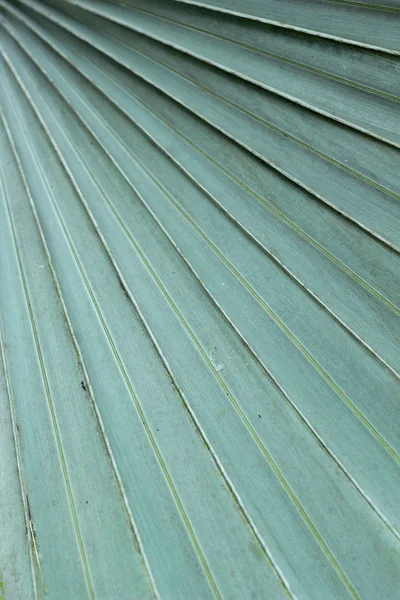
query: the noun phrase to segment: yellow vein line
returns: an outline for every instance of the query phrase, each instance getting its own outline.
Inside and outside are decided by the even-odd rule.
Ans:
[[[400,462],[400,457],[396,452],[386,441],[353,403],[342,391],[323,368],[319,364],[304,346],[254,289],[234,266],[208,237],[179,204],[137,158],[126,148],[134,160],[136,160],[143,170],[154,182],[157,186],[190,224],[193,228],[229,269],[269,315],[281,328],[311,363],[321,374],[338,394],[358,416],[362,421],[394,458]]]
[[[358,283],[364,287],[396,313],[400,315],[400,310],[376,290],[337,259],[324,248],[299,228],[280,212],[233,175],[210,156],[203,151],[156,113],[152,111],[134,95],[126,92],[140,103],[149,113],[154,115],[158,118],[185,140],[239,185],[248,192],[295,231],[324,254]],[[371,347],[354,331],[327,305],[293,273],[264,246],[246,227],[230,214],[218,200],[200,184],[192,174],[182,167],[184,171],[197,186],[208,195],[213,202],[254,242],[273,259],[275,263],[309,294],[342,326],[395,376],[399,379],[399,374]],[[102,88],[94,83],[90,78],[71,63],[74,69],[81,73],[131,120],[130,114],[119,106]],[[178,164],[180,164],[157,140],[135,121],[135,126],[139,127],[150,139]],[[99,69],[103,73],[124,91],[124,87],[117,82],[96,65]],[[34,62],[37,62],[28,50],[23,46],[24,50]],[[64,56],[57,47],[56,51],[70,63],[69,59]],[[39,69],[43,70],[40,64]],[[16,40],[20,45],[20,41]]]
[[[79,188],[64,159],[48,129],[35,107],[34,109],[59,157],[75,188],[82,203],[86,210],[105,249],[124,287],[127,287],[119,269],[103,237],[98,228],[91,212]],[[109,206],[130,242],[138,253],[141,259],[154,277],[155,273],[151,268],[148,262],[120,218],[119,215],[104,193],[100,185],[86,164],[83,157],[77,148],[70,142],[69,137],[65,131],[64,133],[73,149],[79,156],[94,184]],[[150,332],[149,328],[139,308],[128,289],[127,290],[130,298],[135,307],[142,322],[165,366],[172,377],[183,402],[193,419],[202,436],[205,436],[192,410],[187,404],[187,401],[180,387],[177,383],[164,356],[154,337]],[[207,438],[205,437],[205,442],[218,466],[224,479],[234,495],[235,500],[244,514],[262,547],[266,551],[265,543],[251,519],[248,515],[232,483],[228,479],[216,454]],[[287,593],[289,590],[289,586],[280,571],[278,566],[274,564],[273,560],[267,552],[267,557],[274,569],[277,573]],[[155,276],[156,281],[161,287],[173,309],[178,312],[185,327],[187,328],[186,322],[181,315],[158,278]],[[26,90],[24,88],[24,92],[33,106],[33,102]],[[52,112],[47,104],[48,112]],[[209,366],[213,364],[208,361]]]
[[[210,369],[217,378],[219,383],[229,398],[236,410],[255,440],[270,465],[302,516],[325,551],[346,584],[347,578],[343,577],[341,568],[331,553],[317,530],[283,476],[276,464],[238,403],[221,377],[217,376],[217,372],[215,368],[193,332],[176,305],[153,268],[127,228],[119,214],[98,185],[104,199],[110,207],[117,221],[144,264],[147,268],[154,280],[195,344]],[[141,198],[136,190],[137,195]]]
[[[170,92],[161,87],[143,74],[136,72],[133,65],[125,62],[122,65],[139,77],[159,89],[184,107],[256,156],[261,160],[323,202],[395,251],[399,252],[400,248],[388,239],[361,222],[355,217],[314,190],[269,159],[259,153],[206,116],[200,114],[197,109],[190,108],[181,100]],[[332,158],[259,117],[196,81],[187,76],[183,76],[180,72],[142,51],[128,45],[110,34],[101,33],[115,39],[120,45],[125,46],[130,50],[161,66],[167,70],[222,101],[249,117],[259,122],[327,161],[380,190],[399,201],[400,196],[376,182],[353,170],[344,164]],[[37,25],[26,21],[25,17],[18,15],[18,19],[22,21],[41,38],[69,62],[72,62],[53,43],[49,42],[45,34],[37,30]],[[108,56],[113,60],[116,60],[112,52],[106,51],[103,47],[100,51],[95,43],[88,38],[82,37],[81,33],[76,33],[71,26],[65,26],[72,34],[88,43],[98,51]],[[382,139],[368,130],[359,130],[380,140]],[[79,71],[75,65],[71,63],[73,67]],[[56,20],[57,26],[62,27]]]
[[[250,285],[247,281],[226,258],[180,205],[157,180],[152,174],[115,133],[105,121],[103,117],[92,108],[90,108],[91,112],[95,113],[97,117],[104,125],[112,136],[117,139],[131,157],[140,167],[178,210],[204,240],[214,251],[229,269],[239,280],[249,292],[259,303],[295,344],[304,354],[307,358],[317,369],[345,402],[349,405],[367,427],[377,438],[393,457],[400,462],[400,457],[396,452],[384,439],[379,433],[335,383],[319,364],[284,324]]]
[[[153,593],[156,598],[160,597],[146,556],[144,550],[129,504],[116,461],[107,436],[102,418],[97,405],[94,394],[84,362],[83,357],[72,326],[53,265],[51,259],[45,238],[27,181],[23,172],[23,168],[16,151],[15,145],[11,142],[16,159],[35,220],[53,279],[63,310],[77,355],[79,364],[82,369],[92,402],[110,459],[115,476],[129,520],[134,538],[138,548]],[[7,126],[6,127],[9,136],[11,135]]]
[[[142,106],[145,110],[163,123],[172,131],[242,188],[267,208],[271,212],[312,245],[324,254],[351,277],[400,316],[400,309],[333,255],[292,221],[283,213],[258,194],[210,155],[199,147],[189,138],[154,110],[149,108],[138,96],[131,92],[108,73],[96,64],[96,67],[116,86]],[[168,156],[177,163],[194,182],[213,199],[224,212],[249,235],[253,237],[241,223],[234,218],[214,196],[203,187],[192,174],[185,169],[172,152],[166,148],[138,122],[133,119],[132,115],[118,104],[108,92],[77,67],[65,59],[110,101],[123,113],[149,138]],[[273,256],[260,240],[254,238],[265,252]],[[388,192],[384,187],[383,191]],[[400,200],[400,196],[395,198]]]
[[[31,522],[28,509],[27,500],[27,490],[26,481],[24,475],[24,467],[17,428],[16,404],[13,392],[6,358],[5,347],[2,334],[1,321],[0,324],[0,344],[1,362],[3,366],[7,392],[9,402],[15,449],[22,504],[23,505],[27,538],[28,543],[32,582],[35,600],[38,600],[39,596],[37,587],[35,561],[37,565],[40,577],[40,582],[45,590],[45,584],[42,571],[40,558],[36,546],[35,538],[32,531]],[[5,201],[5,187],[3,179],[2,164],[0,160],[0,170],[1,174],[0,179],[4,199]]]
[[[8,201],[6,197],[8,216],[12,232],[13,240],[26,302],[28,310],[38,358],[46,396],[54,430],[64,478],[72,517],[79,547],[86,580],[90,597],[94,600],[95,598],[94,590],[81,533],[67,467],[67,463],[64,452],[55,409],[52,397],[38,332],[29,294],[25,273],[16,236],[15,227],[12,218]]]
[[[398,536],[397,532],[378,508],[374,506],[372,502],[365,493],[354,480],[334,454],[327,448],[317,432],[313,428],[306,418],[286,394],[253,349],[223,311],[215,299],[186,259],[176,246],[173,240],[165,230],[152,211],[142,199],[128,178],[101,142],[79,114],[65,97],[63,93],[56,87],[59,93],[64,99],[83,124],[98,142],[115,166],[142,201],[148,211],[169,240],[175,249],[193,273],[224,317],[230,324],[245,343],[253,355],[274,383],[283,394],[286,399],[302,420],[320,442],[331,457],[338,465],[371,507],[388,527],[394,535]],[[40,63],[39,67],[47,77],[47,75]],[[102,117],[98,115],[98,118],[104,123]],[[55,83],[50,79],[50,81],[55,87]],[[106,123],[105,128],[109,129]],[[125,147],[124,143],[121,144]]]
[[[362,9],[366,8],[388,12],[400,12],[400,9],[383,5],[372,4],[367,2],[358,2],[350,0],[322,0],[322,2],[331,2],[337,4],[349,5],[355,7]],[[212,5],[211,2],[204,3],[193,0],[176,0],[186,4],[197,6],[211,10],[215,10],[217,12],[223,12],[228,14],[232,14],[234,12],[232,11],[225,10],[217,5]],[[259,19],[251,15],[247,15],[246,13],[242,12],[235,12],[234,14],[243,18],[247,18],[256,20],[260,20]],[[261,19],[260,22],[265,22]],[[126,2],[120,2],[124,4]]]
[[[340,37],[322,30],[310,29],[303,26],[298,26],[281,20],[271,19],[254,14],[250,14],[235,10],[213,5],[209,3],[200,2],[196,0],[175,0],[183,3],[207,9],[214,12],[232,15],[241,18],[245,18],[249,20],[268,24],[276,26],[280,28],[298,31],[313,36],[354,45],[358,47],[375,50],[385,54],[394,55],[399,55],[400,51],[389,48],[366,43],[349,37]],[[389,12],[393,12],[390,8]]]
[[[204,56],[181,45],[176,41],[172,41],[165,37],[154,34],[145,27],[141,28],[135,25],[134,21],[130,24],[113,19],[107,13],[83,7],[79,2],[67,3],[107,19],[118,26],[127,28],[159,42],[214,66],[224,71],[235,75],[273,93],[288,99],[315,112],[326,115],[335,120],[345,123],[351,127],[365,131],[359,126],[342,119],[335,113],[330,113],[298,98],[281,91],[277,88],[267,85],[258,79],[255,79]],[[197,31],[212,38],[218,39],[275,59],[310,72],[316,73],[349,86],[389,99],[395,102],[400,102],[400,98],[357,83],[306,65],[245,44],[207,31],[151,12],[145,9],[135,7],[132,9],[152,16],[162,21],[172,22],[186,29]],[[370,132],[370,134],[385,140],[389,144],[399,147],[399,142],[379,137],[377,133]],[[101,26],[92,28],[96,31],[102,31],[111,37],[116,37],[111,34],[102,30]],[[68,14],[62,14],[63,17],[71,18]],[[77,21],[87,27],[84,21]],[[49,18],[55,18],[44,13]]]
[[[170,296],[155,272],[127,229],[119,215],[115,210],[113,206],[110,206],[120,225],[135,249],[146,266],[174,311],[196,345],[207,364],[218,380],[220,384],[264,455],[266,459],[286,491],[305,521],[341,578],[344,583],[355,598],[358,598],[357,594],[334,556],[312,521],[297,498],[276,464],[262,442],[257,433],[245,415],[237,401],[233,396],[223,380],[218,374],[207,355]],[[104,197],[108,204],[108,198]]]
[[[220,469],[221,464],[212,446],[202,430],[196,417],[188,403],[184,394],[176,380],[154,336],[150,333],[150,329],[139,307],[134,299],[110,250],[103,236],[95,224],[96,222],[92,213],[81,192],[77,183],[65,162],[65,160],[54,139],[51,136],[51,141],[60,157],[65,167],[85,209],[90,219],[95,226],[98,235],[114,267],[136,310],[160,357],[172,378],[183,403],[188,410],[197,428],[202,436],[214,459],[217,459],[217,465]],[[136,252],[185,328],[190,334],[194,342],[201,350],[203,358],[207,356],[197,339],[159,278],[127,227],[125,225],[123,220],[86,163],[82,155],[70,139],[67,133],[63,132],[68,140],[72,148],[76,153],[96,188],[112,212],[116,220]],[[233,485],[227,480],[227,476],[222,469],[221,474],[233,492],[235,500],[239,506],[244,512],[246,520],[251,524],[251,519],[245,510]],[[207,364],[212,367],[213,372],[216,371],[207,357]],[[266,542],[262,541],[263,550]],[[268,553],[267,558],[273,563]],[[48,112],[52,112],[47,104]],[[46,128],[47,132],[50,138],[49,130]],[[260,534],[257,531],[259,539]],[[140,197],[140,202],[143,203]]]
[[[36,164],[41,172],[44,183],[52,204],[56,213],[64,234],[67,240],[87,290],[90,296],[104,330],[106,336],[128,388],[131,396],[159,462],[187,529],[214,594],[220,600],[222,600],[219,592],[203,553],[195,535],[191,524],[187,516],[182,503],[175,488],[174,484],[165,464],[164,460],[145,417],[145,415],[134,391],[128,375],[113,340],[104,318],[88,280],[76,250],[70,237],[61,214],[54,201],[53,196],[49,188],[40,164],[36,158]],[[24,136],[31,149],[32,154],[35,156],[35,152],[31,145],[30,141]]]
[[[381,185],[372,179],[367,177],[310,145],[252,112],[242,107],[231,100],[187,75],[184,75],[179,71],[159,60],[142,50],[138,50],[135,46],[130,45],[122,41],[117,37],[99,29],[103,35],[114,39],[121,45],[133,52],[143,56],[152,62],[175,74],[184,80],[205,91],[212,96],[231,106],[240,112],[282,135],[332,164],[338,167],[398,200],[400,200],[400,195]],[[251,152],[257,155],[252,149],[238,140],[228,132],[205,117],[200,115],[195,109],[189,109],[178,97],[172,96],[171,92],[165,90],[148,78],[134,70],[134,65],[119,63],[138,77],[146,81],[182,105],[195,114],[201,119],[206,121],[232,139],[248,149]],[[318,197],[320,197],[317,193],[307,187],[270,161],[262,156],[258,156],[265,162]],[[98,52],[107,55],[113,60],[118,63],[117,59],[111,53],[97,47],[94,43],[87,41],[77,33],[73,32],[72,34],[89,44]],[[388,141],[365,129],[359,128],[361,132],[376,138],[381,141]],[[329,114],[322,112],[320,114],[325,117],[332,118]],[[349,125],[349,122],[338,120],[342,124]],[[36,35],[43,37],[43,36],[35,30]],[[300,104],[300,106],[308,108],[308,106]],[[292,101],[291,97],[284,98]]]
[[[400,457],[369,422],[353,403],[342,391],[307,350],[277,316],[264,301],[241,274],[207,236],[195,222],[144,165],[106,123],[102,117],[98,114],[98,118],[104,123],[111,135],[117,138],[126,151],[155,184],[192,226],[195,230],[214,251],[228,268],[239,280],[249,292],[303,353],[307,358],[317,369],[345,402],[350,406],[368,428],[391,454],[396,460],[400,461]]]
[[[307,71],[319,74],[328,78],[361,90],[366,91],[375,95],[387,98],[395,102],[400,102],[400,97],[345,78],[335,74],[283,56],[251,45],[233,38],[224,36],[194,25],[139,7],[133,3],[129,5],[121,2],[116,2],[112,0],[112,2],[115,6],[122,5],[129,8],[132,12],[137,11],[151,16],[163,21],[174,24],[187,29],[195,31],[215,39],[230,43],[261,55],[273,58],[281,62],[292,65]],[[124,18],[114,17],[109,14],[109,11],[103,12],[99,9],[94,9],[87,6],[85,8],[78,2],[68,2],[91,12],[134,31],[142,33],[149,37],[154,37],[144,29],[135,28],[134,15],[130,23]],[[178,48],[183,52],[187,52],[205,62],[211,62],[205,56],[188,50],[183,46]],[[241,77],[241,73],[233,71],[219,62],[218,67],[225,71],[234,73]],[[155,38],[172,47],[177,46],[170,44],[167,38],[161,38],[154,36]],[[259,82],[260,86],[264,87],[263,82]],[[278,89],[275,93],[279,94]]]
[[[126,47],[131,51],[143,56],[147,59],[203,90],[244,114],[287,138],[316,155],[380,190],[400,201],[400,195],[395,193],[344,164],[332,158],[258,116],[243,108],[204,85],[172,68],[161,61],[152,57],[145,52],[129,45],[108,33],[101,34],[114,39],[121,45]],[[121,63],[126,68],[142,79],[154,86],[218,130],[256,156],[264,162],[319,199],[375,237],[398,252],[399,248],[380,234],[374,231],[359,221],[353,216],[334,204],[329,200],[299,180],[295,178],[288,172],[251,148],[222,127],[205,116],[200,114],[197,109],[190,108],[181,100],[170,92],[161,87],[143,74],[136,72],[132,64]],[[30,22],[26,23],[25,18],[18,14],[18,18],[23,20],[25,24],[69,62],[71,62],[54,44],[48,41],[44,34],[36,29],[37,27]],[[116,60],[112,52],[107,51],[103,48],[99,49],[94,42],[73,31],[71,27],[66,27],[72,34],[88,43],[98,51],[109,56],[112,60]],[[370,131],[359,129],[365,133],[381,140]],[[78,70],[76,66],[72,63],[73,67]],[[62,27],[57,21],[57,26]]]
[[[0,346],[1,362],[3,366],[10,409],[17,466],[20,486],[21,500],[23,507],[25,522],[26,536],[28,540],[28,544],[30,561],[30,567],[34,596],[35,600],[39,600],[37,585],[35,563],[37,566],[41,583],[44,590],[46,589],[41,565],[40,557],[38,552],[30,514],[27,502],[27,488],[23,472],[23,465],[22,454],[18,437],[16,415],[15,399],[12,394],[10,377],[8,371],[4,344],[0,327]]]

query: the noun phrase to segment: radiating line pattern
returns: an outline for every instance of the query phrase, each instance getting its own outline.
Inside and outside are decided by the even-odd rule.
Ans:
[[[209,599],[394,599],[400,597],[400,57],[400,1],[272,0],[124,0],[0,0],[0,346],[0,450],[5,459],[0,482],[0,599],[165,600]]]

